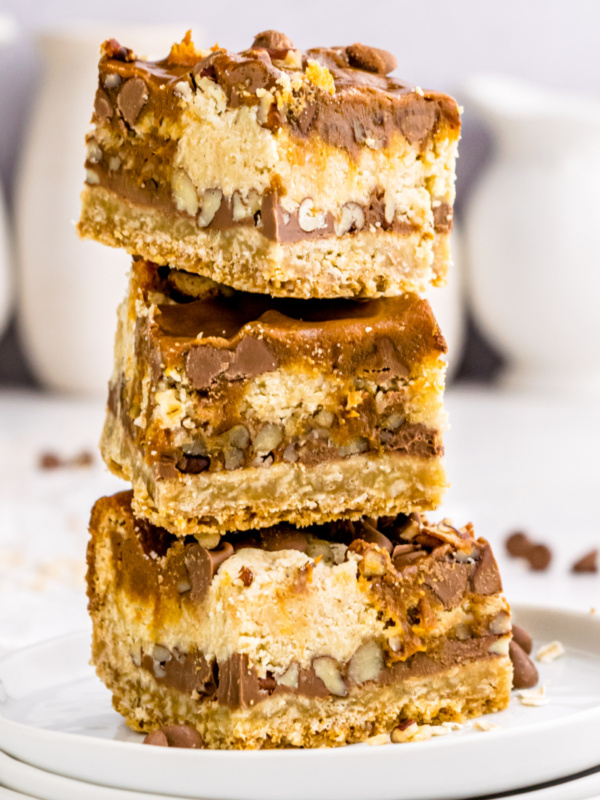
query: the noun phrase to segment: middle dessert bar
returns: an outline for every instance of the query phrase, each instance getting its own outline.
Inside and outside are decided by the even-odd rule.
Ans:
[[[133,264],[128,297],[121,306],[107,416],[101,446],[107,466],[133,484],[135,513],[179,535],[240,530],[286,522],[302,526],[321,523],[339,517],[375,516],[435,508],[447,484],[442,461],[444,361],[445,343],[428,303],[414,295],[366,301],[346,300],[283,300],[233,291],[198,276],[137,260]]]

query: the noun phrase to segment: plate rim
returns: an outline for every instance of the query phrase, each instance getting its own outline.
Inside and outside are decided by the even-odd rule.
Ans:
[[[346,745],[341,747],[258,749],[259,750],[238,749],[234,750],[212,749],[190,750],[183,748],[170,749],[170,753],[177,753],[177,757],[196,758],[202,754],[209,754],[218,758],[231,758],[232,754],[255,758],[281,758],[287,755],[298,759],[307,752],[324,755],[334,750],[338,753],[349,752],[354,754],[375,751],[386,751],[381,747],[369,748]],[[35,732],[41,739],[50,738],[58,743],[75,741],[88,743],[93,742],[109,749],[121,749],[125,746],[137,748],[143,743],[123,740],[96,738],[82,734],[50,730],[29,725],[8,719],[2,715],[2,703],[0,703],[0,724],[18,732]],[[589,612],[531,604],[513,604],[511,608],[511,617],[517,617],[522,614],[533,614],[559,611],[564,616],[574,616],[581,620],[585,620],[600,627],[600,616]],[[48,638],[4,654],[0,658],[0,687],[2,686],[1,671],[4,664],[12,658],[26,655],[29,651],[65,641],[78,639],[84,635],[90,636],[90,629],[79,629],[62,635]],[[600,714],[600,704],[593,708],[576,711],[565,718],[532,723],[521,730],[531,732],[541,728],[545,729],[564,726],[566,718],[569,722]],[[403,743],[403,750],[408,746],[413,750],[417,749],[456,746],[457,742],[450,737],[435,737],[431,740]],[[515,730],[505,728],[489,732],[498,737],[515,736]]]
[[[443,785],[444,798],[490,798],[510,795],[537,784],[560,780],[600,765],[600,749],[595,736],[588,735],[600,720],[600,702],[590,708],[571,710],[564,716],[491,731],[485,736],[441,737],[426,741],[406,743],[401,751],[389,746],[371,747],[363,745],[329,748],[254,750],[200,750],[168,749],[168,758],[150,763],[141,742],[98,738],[78,733],[41,728],[4,718],[0,704],[0,746],[8,755],[32,766],[70,778],[138,792],[169,791],[183,797],[197,797],[200,790],[208,797],[251,800],[280,799],[282,775],[301,777],[311,764],[312,776],[301,786],[302,796],[312,786],[316,797],[324,800],[323,785],[314,781],[331,778],[328,769],[348,770],[354,782],[343,784],[350,800],[361,800],[373,785],[364,781],[376,770],[381,769],[381,779],[377,786],[377,797],[396,800],[398,771],[409,761],[413,764],[403,775],[406,788],[411,788],[423,800],[437,799],[442,785],[429,778],[422,786],[418,776],[435,758],[448,765],[465,755],[493,769],[469,777],[470,789],[461,782]],[[600,617],[589,612],[529,604],[514,604],[515,620],[539,617],[539,628],[546,628],[552,614],[560,613],[557,635],[582,655],[600,662],[600,649],[588,648],[581,637],[587,628],[600,629]],[[509,775],[497,769],[496,752],[514,754],[538,750],[541,746],[545,754],[542,764],[538,758],[529,759]],[[89,638],[89,629],[51,638],[1,656],[0,669],[13,658],[59,641]],[[577,748],[565,759],[556,743],[581,734],[582,726],[586,733],[586,746]],[[241,792],[235,778],[221,779],[222,768],[246,774],[244,782],[251,790]],[[100,778],[95,768],[90,771],[90,759],[111,768],[110,779]],[[162,780],[165,770],[171,775],[173,770],[181,771],[181,777],[169,785]],[[78,759],[68,762],[62,754],[69,751],[78,753]],[[265,782],[265,765],[273,770],[273,777]],[[572,623],[574,635],[568,639],[564,633]],[[339,796],[330,786],[326,797]],[[299,799],[296,788],[291,794]]]

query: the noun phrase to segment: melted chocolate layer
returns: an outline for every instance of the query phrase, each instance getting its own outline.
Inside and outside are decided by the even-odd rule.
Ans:
[[[275,104],[261,117],[263,126],[275,129],[284,125],[295,135],[301,137],[317,135],[325,142],[345,149],[354,157],[366,143],[386,146],[393,134],[400,133],[412,144],[422,145],[443,126],[456,135],[461,125],[457,104],[451,97],[437,92],[417,90],[409,84],[382,73],[381,64],[393,64],[393,56],[381,57],[383,51],[356,44],[348,47],[314,48],[304,53],[296,50],[290,41],[286,47],[269,48],[257,43],[249,50],[237,54],[223,49],[209,53],[196,51],[190,40],[174,47],[166,59],[154,62],[138,60],[133,53],[113,40],[104,44],[104,53],[100,63],[100,85],[95,112],[97,122],[117,117],[126,126],[133,126],[142,112],[151,111],[157,119],[179,116],[179,100],[175,90],[182,81],[193,87],[203,78],[222,86],[231,107],[258,104],[266,91],[280,91],[282,79],[304,78],[284,107]]]
[[[308,668],[298,668],[297,686],[279,684],[271,674],[261,679],[249,662],[248,655],[237,653],[221,664],[214,663],[210,666],[202,653],[196,652],[185,654],[167,651],[168,657],[160,662],[148,654],[142,655],[141,668],[152,674],[158,684],[189,695],[196,692],[201,700],[213,699],[220,704],[233,709],[251,707],[274,695],[291,694],[320,699],[331,696],[331,692],[315,671],[312,665]],[[446,640],[427,653],[419,652],[401,662],[396,662],[382,669],[377,679],[367,683],[388,685],[411,679],[432,676],[456,666],[497,657],[489,654],[489,648],[501,637],[491,634],[464,640]],[[347,687],[355,686],[347,675],[348,664],[340,665],[340,672]]]
[[[428,302],[412,294],[372,300],[303,300],[271,298],[264,295],[236,292],[227,296],[218,295],[181,304],[160,305],[149,339],[159,351],[161,364],[170,365],[184,357],[188,377],[195,389],[206,390],[218,378],[230,381],[255,376],[294,363],[319,365],[334,373],[370,377],[376,380],[385,377],[408,377],[413,369],[424,357],[446,353],[446,345]]]

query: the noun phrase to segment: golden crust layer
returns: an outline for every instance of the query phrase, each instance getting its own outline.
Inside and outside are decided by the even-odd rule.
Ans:
[[[439,505],[448,485],[441,457],[425,458],[392,454],[362,455],[309,467],[301,464],[274,464],[268,469],[257,467],[245,468],[243,483],[236,472],[204,473],[156,480],[126,436],[120,422],[108,413],[101,440],[102,457],[113,473],[132,483],[136,514],[181,536],[189,534],[211,534],[269,526],[282,522],[303,526],[331,521],[341,516],[356,520],[366,514],[381,516],[431,510]]]
[[[380,232],[367,230],[348,237],[301,241],[284,245],[269,241],[252,229],[198,230],[193,220],[135,204],[100,186],[86,186],[82,196],[82,213],[78,228],[81,235],[113,247],[123,247],[128,252],[161,265],[170,264],[243,291],[265,293],[275,297],[319,298],[396,296],[405,292],[423,293],[431,283],[438,285],[444,284],[449,258],[449,233],[439,233],[433,238],[417,233],[385,233],[385,247]]]

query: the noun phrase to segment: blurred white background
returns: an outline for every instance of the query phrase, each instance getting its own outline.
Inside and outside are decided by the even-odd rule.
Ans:
[[[279,0],[224,0],[203,3],[181,0],[176,5],[155,0],[104,0],[101,4],[87,0],[1,0],[0,13],[12,18],[17,26],[16,39],[0,53],[0,175],[10,210],[14,208],[15,188],[36,96],[44,82],[44,69],[36,36],[40,31],[96,21],[109,26],[161,24],[184,31],[191,26],[198,46],[208,46],[216,41],[234,50],[248,46],[256,32],[270,26],[284,31],[300,46],[350,43],[358,40],[394,51],[399,60],[398,74],[420,85],[452,92],[466,107],[458,175],[457,221],[460,228],[463,210],[495,148],[490,130],[478,117],[462,89],[470,78],[480,73],[497,72],[525,80],[554,91],[582,94],[600,103],[600,59],[598,55],[598,32],[600,28],[600,3],[595,0],[504,0],[503,4],[484,3],[479,0],[430,0],[426,4],[395,0],[311,0],[293,3]],[[456,331],[456,342],[463,342],[462,358],[455,352],[455,368],[463,378],[486,379],[493,375],[503,346],[488,335],[488,342],[478,334],[482,327],[467,321],[463,303],[460,308],[463,331]],[[32,380],[12,325],[0,338],[0,383],[23,384]],[[66,141],[59,128],[47,132],[46,158],[59,160]],[[39,252],[50,246],[37,210],[27,225]],[[43,302],[53,294],[52,278],[46,277]],[[109,361],[109,346],[93,358]],[[461,248],[461,262],[468,261],[468,245]],[[64,92],[69,95],[69,73],[64,76]],[[107,263],[117,263],[114,253],[106,254]],[[447,331],[454,336],[453,323],[446,323]],[[37,358],[28,347],[30,364]]]

